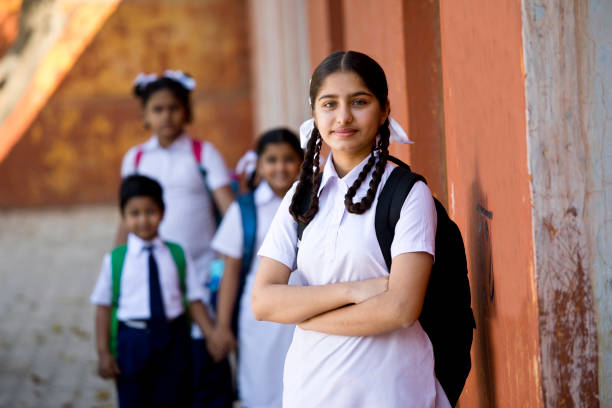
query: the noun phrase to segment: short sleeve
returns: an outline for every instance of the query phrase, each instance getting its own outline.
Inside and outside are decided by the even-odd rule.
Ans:
[[[425,183],[420,181],[415,183],[404,203],[401,210],[400,217],[395,229],[395,235],[391,247],[391,254],[392,258],[402,253],[415,252],[426,252],[435,257],[435,238],[437,223],[437,217],[434,200],[429,189]]]
[[[206,170],[206,182],[210,190],[213,191],[220,187],[230,184],[230,179],[227,167],[221,155],[215,147],[210,142],[205,142],[203,146],[203,165]]]
[[[102,266],[97,280],[90,298],[92,304],[104,306],[110,306],[112,302],[112,293],[111,270],[110,254],[106,254],[103,259]]]
[[[193,260],[189,253],[185,250],[186,270],[186,277],[185,275],[187,290],[187,299],[190,301],[194,301],[198,300],[205,301],[205,291],[198,279],[195,268]]]
[[[122,161],[121,172],[121,177],[124,178],[129,175],[136,173],[135,162],[135,158],[138,150],[138,146],[134,146],[125,154]]]
[[[233,202],[226,213],[212,241],[211,246],[214,250],[226,256],[238,259],[242,258],[244,241],[240,208],[237,202]]]
[[[259,256],[264,256],[275,260],[282,263],[293,271],[296,259],[297,229],[297,223],[293,218],[289,211],[289,207],[297,184],[297,181],[284,197],[276,213],[262,245],[258,253]]]

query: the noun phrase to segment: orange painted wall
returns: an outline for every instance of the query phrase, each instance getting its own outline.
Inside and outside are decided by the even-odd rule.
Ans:
[[[0,208],[106,202],[115,202],[121,158],[128,148],[147,139],[149,135],[141,124],[139,103],[131,94],[133,78],[140,72],[160,72],[168,68],[182,69],[195,77],[197,85],[193,98],[195,121],[187,130],[195,137],[212,140],[232,166],[252,141],[249,75],[246,24],[246,6],[243,0],[192,0],[170,1],[131,0],[121,3],[80,58],[24,136],[0,165]]]
[[[472,350],[473,368],[460,404],[464,407],[542,407],[538,343],[537,297],[534,274],[530,194],[527,161],[524,78],[522,64],[521,3],[514,0],[458,2],[451,0],[440,0],[440,16],[448,186],[451,213],[461,228],[467,245],[473,305],[477,322],[476,340]]]

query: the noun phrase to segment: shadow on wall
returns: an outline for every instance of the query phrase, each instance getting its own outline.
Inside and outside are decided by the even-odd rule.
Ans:
[[[480,395],[485,400],[481,402],[481,406],[495,406],[496,401],[495,386],[496,381],[494,367],[495,363],[492,351],[492,343],[490,333],[490,320],[495,317],[495,290],[492,258],[491,227],[493,216],[493,212],[488,209],[487,198],[478,179],[479,169],[475,169],[475,181],[471,187],[472,195],[468,223],[471,229],[470,234],[469,251],[471,271],[470,275],[473,301],[476,321],[475,341],[472,350],[472,372],[475,377],[477,385],[481,390]]]

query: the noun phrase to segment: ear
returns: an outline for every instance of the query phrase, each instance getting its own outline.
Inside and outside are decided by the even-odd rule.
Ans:
[[[379,126],[383,126],[382,125],[388,117],[390,112],[390,103],[388,99],[387,98],[386,104],[382,110],[381,112],[381,116],[379,122]]]

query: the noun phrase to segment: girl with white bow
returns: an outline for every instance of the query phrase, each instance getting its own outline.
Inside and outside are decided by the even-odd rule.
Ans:
[[[210,265],[217,255],[210,245],[216,229],[215,209],[222,216],[234,200],[229,172],[222,157],[211,142],[194,139],[184,130],[192,121],[193,111],[190,98],[196,84],[192,77],[178,70],[166,70],[162,75],[141,73],[135,78],[133,92],[141,100],[143,124],[153,134],[147,141],[130,149],[123,158],[121,174],[124,178],[135,173],[147,176],[159,182],[163,189],[165,208],[164,218],[160,226],[160,234],[171,241],[178,243],[189,252],[194,261],[196,275],[201,284],[205,286],[203,303],[210,312],[203,327],[192,327],[192,357],[195,394],[194,407],[204,406],[211,407],[210,401],[217,401],[219,407],[231,406],[233,399],[231,371],[223,350],[214,348],[205,339],[212,336],[214,325],[210,292],[207,288],[210,278]],[[118,246],[124,242],[127,234],[124,227],[120,226],[116,241]]]
[[[418,321],[435,253],[436,211],[431,192],[423,182],[417,181],[404,202],[391,247],[392,263],[390,274],[377,241],[375,229],[375,210],[378,197],[394,167],[387,163],[389,142],[410,143],[404,131],[389,116],[388,88],[384,71],[372,58],[358,52],[340,51],[328,56],[314,71],[310,86],[310,101],[313,118],[302,126],[301,135],[307,147],[300,178],[284,198],[259,253],[262,258],[253,289],[252,308],[256,319],[298,324],[285,361],[283,407],[450,407],[448,400],[435,376],[432,345]],[[321,145],[324,140],[332,151],[322,170],[318,167]],[[298,274],[303,286],[288,285],[290,274]],[[297,236],[298,222],[306,225],[300,243]]]

